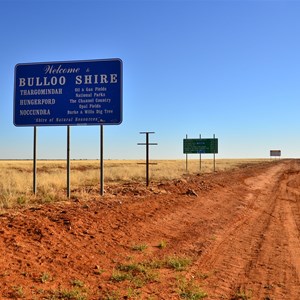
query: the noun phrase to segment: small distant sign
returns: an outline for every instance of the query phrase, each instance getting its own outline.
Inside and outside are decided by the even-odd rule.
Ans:
[[[14,124],[17,126],[47,126],[70,125],[99,125],[120,124],[122,120],[122,61],[119,59],[105,59],[102,60],[50,62],[27,64],[17,64],[15,68],[14,95]]]
[[[186,154],[199,154],[201,153],[206,154],[204,153],[209,154],[218,153],[218,139],[214,138],[216,139],[184,139],[183,142],[183,153]]]
[[[281,150],[270,150],[270,156],[272,157],[276,156],[274,157],[280,157],[281,155]]]

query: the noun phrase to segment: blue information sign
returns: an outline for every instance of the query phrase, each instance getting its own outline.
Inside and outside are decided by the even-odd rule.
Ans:
[[[17,64],[15,68],[14,99],[14,124],[17,126],[47,126],[70,125],[99,125],[120,124],[122,121],[122,61],[119,59],[108,59],[106,60],[74,61],[58,62],[51,62],[27,64]]]

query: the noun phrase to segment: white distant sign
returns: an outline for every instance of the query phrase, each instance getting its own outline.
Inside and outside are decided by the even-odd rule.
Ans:
[[[274,156],[277,157],[281,156],[281,150],[270,150],[270,156]]]

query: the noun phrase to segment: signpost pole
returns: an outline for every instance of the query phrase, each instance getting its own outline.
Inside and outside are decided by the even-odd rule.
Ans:
[[[146,186],[149,186],[149,132],[146,132]]]
[[[216,145],[215,134],[213,135],[214,147],[213,145],[214,151],[213,155],[214,165],[214,173],[215,171],[215,159]]]
[[[186,153],[186,172],[188,172],[188,153]],[[186,139],[188,139],[188,135],[186,133]]]
[[[34,195],[36,195],[37,189],[37,183],[36,179],[37,169],[37,128],[38,127],[34,126],[34,137],[33,154],[33,191]]]
[[[199,156],[200,163],[199,167],[201,172],[201,151],[200,153],[200,158]],[[201,138],[201,133],[199,136],[200,140]]]
[[[70,198],[70,127],[68,124],[67,129],[67,197]]]
[[[104,165],[103,148],[103,133],[104,135],[103,129],[103,125],[100,125],[100,195],[103,196],[104,194]]]

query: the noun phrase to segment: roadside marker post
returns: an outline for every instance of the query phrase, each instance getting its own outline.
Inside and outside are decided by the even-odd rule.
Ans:
[[[150,163],[149,160],[149,146],[152,145],[157,145],[157,143],[150,143],[149,140],[149,134],[153,134],[156,132],[140,132],[140,134],[145,134],[146,136],[146,143],[138,143],[138,145],[145,145],[146,147],[146,163],[139,163],[142,164],[146,164],[146,186],[149,186],[149,164],[156,165],[156,163]]]

